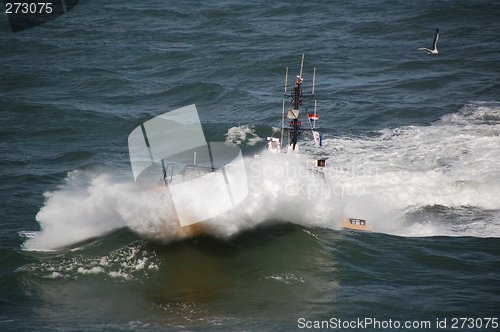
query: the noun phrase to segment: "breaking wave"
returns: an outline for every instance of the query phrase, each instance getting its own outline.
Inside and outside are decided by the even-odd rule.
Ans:
[[[500,237],[500,168],[500,105],[488,103],[476,103],[466,106],[457,113],[444,116],[431,126],[412,126],[383,130],[375,138],[331,138],[325,140],[326,149],[331,157],[333,169],[332,178],[342,191],[343,205],[346,214],[367,219],[376,231],[407,236],[467,236]]]
[[[280,221],[290,222],[309,227],[340,229],[340,220],[345,216],[367,219],[372,230],[402,236],[463,236],[500,237],[500,105],[488,103],[475,103],[464,107],[460,112],[444,116],[434,124],[427,126],[411,126],[384,130],[374,137],[344,137],[323,139],[328,157],[328,170],[324,175],[306,170],[303,157],[263,153],[260,158],[246,160],[249,185],[249,193],[244,202],[231,211],[198,227],[179,229],[174,207],[165,191],[139,189],[134,183],[121,181],[109,174],[95,174],[90,171],[78,170],[69,173],[64,184],[59,189],[45,194],[46,200],[36,217],[42,230],[30,233],[23,247],[27,250],[54,250],[125,227],[145,237],[165,241],[196,235],[202,232],[225,238],[267,222]],[[249,126],[229,129],[228,139],[248,139],[247,135],[253,135]]]
[[[315,199],[319,191],[323,191],[324,181],[314,174],[308,174],[300,158],[288,158],[282,155],[264,154],[260,159],[247,159],[246,164],[249,193],[245,200],[233,210],[206,222],[188,227],[179,227],[174,205],[168,192],[159,188],[140,188],[133,183],[121,181],[109,174],[97,174],[81,170],[77,170],[69,173],[65,184],[55,191],[44,194],[47,200],[36,216],[41,228],[39,232],[22,233],[28,238],[24,245],[25,250],[55,250],[106,234],[120,228],[127,227],[138,234],[154,240],[167,241],[193,236],[202,233],[225,238],[262,223],[275,220],[288,221],[306,225],[308,219],[328,221],[328,215],[320,212],[329,207],[326,195],[322,204]],[[200,198],[186,197],[186,204],[193,204],[192,200]],[[316,192],[312,196],[310,191],[313,187]],[[303,181],[307,181],[308,186],[303,186]],[[315,212],[313,217],[310,208]]]

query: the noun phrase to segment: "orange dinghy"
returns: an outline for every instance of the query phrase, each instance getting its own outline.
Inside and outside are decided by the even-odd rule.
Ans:
[[[354,218],[346,218],[342,220],[342,227],[346,229],[349,229],[361,231],[370,231],[370,230],[367,225],[366,220],[362,219]]]

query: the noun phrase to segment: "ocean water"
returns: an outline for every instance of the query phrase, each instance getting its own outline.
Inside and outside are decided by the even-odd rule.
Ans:
[[[226,1],[133,2],[83,1],[55,21],[13,34],[3,13],[0,17],[0,286],[0,331],[300,330],[301,322],[366,319],[418,323],[425,330],[497,330],[492,322],[500,317],[500,3],[489,1],[370,1],[344,2]],[[317,71],[315,90],[324,145],[320,152],[306,144],[304,152],[329,158],[328,191],[318,190],[317,179],[276,172],[276,166],[294,162],[283,156],[262,155],[258,169],[259,184],[239,208],[213,221],[197,234],[180,232],[167,217],[171,211],[158,194],[142,191],[133,184],[126,138],[135,127],[157,115],[192,103],[197,105],[208,141],[232,141],[239,145],[250,164],[250,157],[264,148],[265,140],[280,125],[285,66],[293,76],[299,71],[301,53],[305,53],[304,90],[310,91],[313,66]],[[373,232],[342,231],[340,221],[343,216],[366,218]],[[436,27],[440,32],[437,57],[416,49],[431,46]],[[411,330],[384,324],[364,326],[368,330]],[[472,325],[462,325],[461,317],[474,319]]]

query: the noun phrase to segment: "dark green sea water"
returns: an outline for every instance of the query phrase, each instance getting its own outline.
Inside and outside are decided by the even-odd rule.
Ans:
[[[0,331],[298,330],[298,319],[315,320],[371,318],[381,321],[431,321],[430,330],[437,330],[436,321],[446,319],[449,331],[454,317],[471,317],[483,323],[477,330],[495,330],[491,324],[485,329],[486,318],[500,318],[500,3],[492,1],[359,1],[355,2],[311,1],[306,2],[172,1],[83,1],[55,21],[13,34],[3,13],[0,19]],[[280,121],[285,67],[295,76],[305,52],[305,87],[310,87],[313,66],[317,67],[316,88],[324,146],[321,153],[335,170],[327,180],[334,194],[316,199],[298,198],[285,189],[294,182],[266,174],[261,190],[230,216],[214,221],[219,226],[202,235],[185,238],[163,224],[167,206],[134,188],[127,147],[127,135],[141,123],[167,111],[196,103],[208,141],[237,141],[247,157],[259,152]],[[364,233],[341,230],[339,220],[345,215],[367,219],[374,232]],[[440,29],[439,56],[430,56],[416,48],[431,46],[436,27]]]

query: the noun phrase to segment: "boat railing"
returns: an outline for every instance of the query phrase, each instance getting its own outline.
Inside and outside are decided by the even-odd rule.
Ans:
[[[168,163],[165,167],[165,163],[163,159],[161,160],[162,168],[162,177],[160,181],[164,180],[163,181],[165,185],[172,182],[173,175],[175,164],[173,163]],[[170,174],[169,172],[170,170]]]

